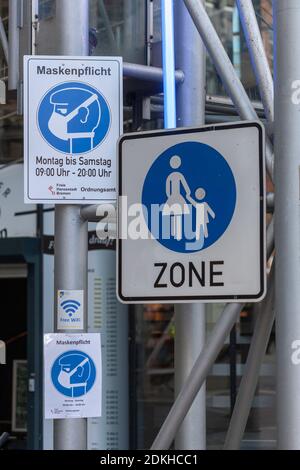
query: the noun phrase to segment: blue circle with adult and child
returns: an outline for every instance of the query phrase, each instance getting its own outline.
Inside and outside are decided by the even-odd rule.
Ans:
[[[224,157],[216,149],[206,144],[192,141],[177,144],[169,148],[157,157],[147,173],[142,190],[142,202],[144,210],[144,217],[149,230],[154,238],[165,247],[175,252],[188,253],[200,251],[214,244],[226,231],[232,219],[235,210],[237,193],[235,180],[232,170]]]
[[[48,91],[42,99],[39,106],[37,114],[38,127],[41,134],[48,144],[58,151],[69,154],[79,154],[88,152],[96,148],[105,138],[110,127],[111,119],[109,107],[105,99],[97,89],[89,85],[78,82],[66,82],[56,86]]]
[[[68,397],[79,397],[84,395],[93,387],[96,376],[96,368],[94,362],[90,356],[82,351],[76,350],[72,350],[63,353],[57,357],[52,366],[51,375],[52,382],[57,391]]]

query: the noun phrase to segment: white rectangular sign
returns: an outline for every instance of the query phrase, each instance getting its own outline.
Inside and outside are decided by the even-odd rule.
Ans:
[[[122,117],[123,102],[122,93],[122,59],[118,57],[98,57],[24,56],[24,152],[25,174],[25,203],[65,203],[69,201],[73,203],[93,203],[99,201],[116,201],[116,142],[123,128]]]
[[[99,333],[72,334],[58,334],[52,333],[44,335],[44,394],[45,418],[50,419],[96,417],[101,416],[102,384],[101,342]]]
[[[266,271],[265,260],[265,182],[264,159],[264,130],[259,122],[240,122],[231,124],[172,130],[137,133],[124,135],[119,142],[119,176],[118,261],[118,295],[121,301],[129,303],[152,302],[194,302],[259,301],[265,294]]]

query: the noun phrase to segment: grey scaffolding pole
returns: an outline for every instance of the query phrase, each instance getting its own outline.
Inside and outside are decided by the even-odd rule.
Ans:
[[[162,450],[169,449],[179,428],[190,408],[194,400],[205,380],[218,354],[237,319],[243,305],[238,303],[234,304],[228,304],[225,308],[216,324],[210,337],[201,352],[174,403],[150,450]]]
[[[176,67],[182,70],[185,78],[183,83],[177,89],[177,127],[203,125],[205,117],[205,62],[206,56],[203,44],[183,1],[174,2],[175,12],[175,49]],[[205,304],[176,304],[175,309],[175,392],[179,393],[205,343],[205,330],[206,326],[205,311]],[[205,385],[204,383],[191,408],[183,422],[176,437],[175,444],[176,449],[206,449],[206,400]]]
[[[300,371],[298,361],[294,359],[293,354],[297,349],[297,343],[300,339],[300,317],[299,313],[300,299],[300,269],[299,256],[300,250],[299,239],[300,235],[299,216],[299,189],[300,145],[299,134],[300,124],[299,103],[300,53],[299,27],[300,21],[300,0],[274,0],[275,64],[275,171],[275,182],[278,189],[275,195],[276,216],[275,221],[276,257],[276,320],[277,362],[277,415],[278,449],[300,449]]]
[[[73,331],[68,329],[68,333],[77,332],[75,333],[85,332],[87,327],[87,272],[88,222],[81,217],[80,205],[55,205],[55,251],[54,274],[55,331],[57,332],[57,291],[61,289],[78,290],[84,290],[84,329]],[[56,7],[56,13],[58,20],[58,33],[60,40],[60,49],[58,53],[64,55],[71,55],[88,56],[89,22],[89,0],[77,0],[75,9],[73,0],[59,0]],[[54,420],[54,450],[83,450],[87,448],[87,419],[80,418],[75,421],[71,419],[64,419]]]

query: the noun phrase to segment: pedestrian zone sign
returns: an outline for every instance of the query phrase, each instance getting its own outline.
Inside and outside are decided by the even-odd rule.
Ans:
[[[238,122],[231,124],[129,134],[122,136],[119,142],[119,175],[118,254],[117,258],[118,284],[117,291],[120,300],[125,303],[158,302],[196,302],[259,301],[264,297],[266,284],[265,211],[264,129],[259,122]]]

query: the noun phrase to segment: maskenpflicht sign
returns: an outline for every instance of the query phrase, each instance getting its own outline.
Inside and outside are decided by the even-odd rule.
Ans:
[[[119,190],[118,293],[120,299],[125,302],[246,301],[259,301],[265,294],[265,237],[264,206],[265,202],[264,145],[264,134],[262,126],[257,121],[199,128],[129,134],[122,137],[119,144]]]
[[[25,172],[25,202],[36,203],[65,203],[69,201],[73,203],[92,203],[98,201],[114,201],[116,197],[116,142],[122,130],[122,60],[116,57],[94,58],[51,56],[25,56],[24,61],[24,150]]]

